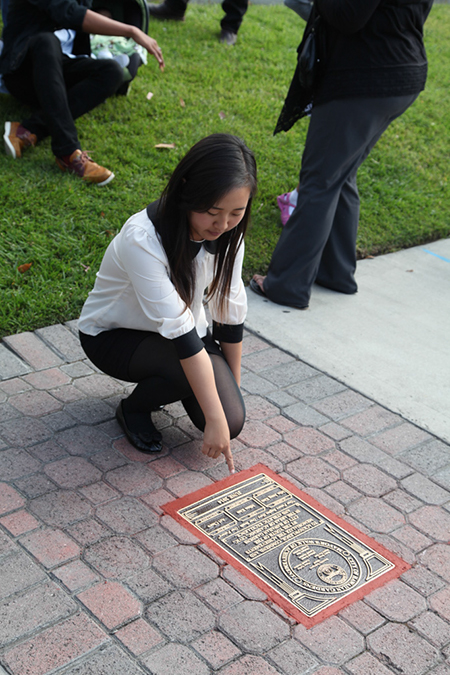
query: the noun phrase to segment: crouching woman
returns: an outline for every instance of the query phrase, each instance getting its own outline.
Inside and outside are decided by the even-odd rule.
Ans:
[[[152,422],[151,412],[163,405],[180,400],[194,425],[204,432],[202,453],[216,459],[223,453],[230,471],[235,472],[229,441],[240,433],[245,419],[245,406],[239,389],[243,327],[247,307],[245,291],[241,276],[244,248],[244,237],[249,220],[252,200],[256,190],[256,164],[253,154],[239,138],[226,134],[214,134],[199,141],[177,165],[160,199],[130,218],[106,250],[95,284],[83,308],[79,321],[80,340],[85,353],[97,367],[110,376],[137,384],[131,394],[118,405],[116,417],[129,441],[140,451],[151,453],[162,450],[161,435]],[[212,334],[209,329],[204,306],[204,289],[213,321]]]

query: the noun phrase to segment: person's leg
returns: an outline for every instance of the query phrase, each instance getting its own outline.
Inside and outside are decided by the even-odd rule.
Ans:
[[[339,100],[320,105],[313,109],[303,156],[297,205],[283,230],[272,257],[267,276],[264,282],[264,291],[269,298],[276,302],[301,308],[308,306],[312,285],[317,277],[324,250],[328,243],[324,270],[336,266],[336,271],[332,273],[334,288],[353,293],[356,289],[354,278],[356,240],[359,212],[359,201],[355,181],[357,170],[386,128],[398,116],[413,102],[415,96],[387,98]]]
[[[223,0],[222,4],[222,8],[225,14],[221,21],[221,27],[222,31],[227,31],[236,35],[241,25],[244,16],[248,8],[248,0]]]
[[[202,431],[204,427],[204,419],[202,411],[195,398],[180,363],[173,343],[156,333],[123,329],[117,329],[101,333],[96,338],[80,334],[81,343],[87,355],[98,368],[110,376],[137,384],[130,396],[122,402],[124,415],[129,428],[138,435],[153,432],[155,428],[151,420],[151,412],[166,404],[181,400],[193,422]],[[238,434],[242,428],[245,416],[245,407],[237,384],[222,353],[212,339],[207,338],[207,349],[212,359],[218,392],[228,421],[232,437]]]
[[[183,21],[185,13],[187,8],[188,0],[164,0],[160,4],[152,3],[148,3],[147,2],[150,16],[156,19],[165,20]]]
[[[67,99],[72,118],[76,119],[90,111],[115,94],[124,80],[123,68],[113,59],[102,59],[80,58],[74,59],[66,58],[63,63],[65,85],[67,90]]]
[[[356,241],[359,219],[360,202],[356,180],[356,172],[343,184],[339,197],[332,228],[322,253],[315,283],[339,292],[350,294],[357,292],[357,286],[354,276],[356,269]]]
[[[205,346],[212,363],[217,391],[228,423],[230,434],[230,438],[234,438],[238,436],[242,429],[245,421],[245,405],[239,387],[225,358],[223,353],[212,339],[209,334],[205,340]],[[183,399],[182,402],[185,409],[194,425],[203,432],[205,425],[205,419],[202,411],[195,397],[193,395]]]
[[[79,147],[78,137],[68,103],[63,71],[63,57],[59,40],[51,33],[41,33],[30,40],[27,55],[19,68],[15,71],[5,76],[5,82],[11,94],[20,101],[32,107],[35,111],[31,116],[22,121],[22,126],[37,137],[38,142],[50,134],[55,148],[61,154],[69,154]]]
[[[367,106],[363,103],[358,114],[362,116],[366,115],[370,118],[375,108],[380,123],[371,127],[372,135],[368,137],[367,142],[356,169],[347,179],[343,185],[340,194],[331,231],[322,254],[315,283],[337,291],[350,294],[357,291],[357,285],[354,279],[354,275],[356,268],[356,241],[359,222],[360,203],[357,185],[357,170],[365,160],[376,143],[393,120],[399,116],[412,104],[416,96],[409,96],[384,99],[377,99],[377,105],[373,107],[370,101]]]
[[[21,123],[40,140],[50,134],[52,141],[52,152],[58,157],[72,154],[75,150],[80,148],[74,120],[94,108],[114,93],[123,81],[122,69],[115,61],[84,58],[71,59],[62,54],[59,40],[51,33],[43,33],[34,37],[30,42],[27,56],[18,70],[6,76],[7,85],[12,95],[35,109],[32,115]]]

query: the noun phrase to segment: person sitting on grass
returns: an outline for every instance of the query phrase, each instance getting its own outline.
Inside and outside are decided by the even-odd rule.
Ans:
[[[154,426],[151,413],[163,405],[181,400],[193,424],[204,432],[202,452],[215,459],[224,453],[230,472],[234,471],[230,440],[239,434],[244,424],[245,408],[239,388],[243,330],[247,301],[241,274],[244,251],[244,239],[256,186],[256,164],[253,154],[239,138],[226,134],[213,134],[195,144],[175,169],[160,199],[130,218],[107,248],[93,289],[84,305],[78,324],[81,344],[89,359],[102,371],[115,378],[138,383],[132,393],[118,405],[116,417],[131,444],[141,451],[150,453],[162,451],[161,434]],[[204,307],[205,288],[213,323],[212,334],[209,329]]]
[[[88,57],[72,58],[62,52],[61,44],[54,32],[57,28],[75,29],[77,33],[73,53],[85,54],[90,51],[83,38],[89,39],[89,32],[131,38],[157,59],[160,69],[165,68],[162,53],[156,41],[137,27],[116,21],[90,10],[91,0],[12,0],[9,6],[6,25],[3,32],[4,45],[0,60],[0,73],[9,92],[21,102],[31,106],[33,110],[31,116],[21,122],[6,122],[4,136],[6,153],[15,158],[21,157],[23,151],[50,134],[53,154],[60,169],[76,174],[85,181],[103,186],[115,177],[111,171],[95,163],[80,147],[74,120],[94,108],[116,92],[123,83],[123,69],[115,60],[94,60]]]

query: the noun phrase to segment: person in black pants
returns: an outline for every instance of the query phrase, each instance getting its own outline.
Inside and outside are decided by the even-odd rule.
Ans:
[[[221,22],[220,42],[232,46],[236,43],[238,31],[248,8],[248,0],[223,0],[222,4],[222,8],[225,14]],[[150,15],[154,18],[164,20],[172,20],[183,21],[189,0],[164,0],[161,4],[148,3]]]
[[[321,16],[326,50],[321,59],[321,70],[312,92],[313,107],[303,157],[296,205],[285,226],[272,256],[267,276],[255,275],[250,283],[251,289],[277,303],[303,309],[308,307],[313,283],[347,294],[356,293],[356,240],[359,218],[359,199],[356,181],[357,171],[390,123],[410,106],[424,88],[427,74],[427,62],[423,39],[423,26],[432,6],[431,0],[317,0],[316,5]],[[296,73],[275,131],[288,130],[304,113],[300,104],[304,91],[300,87]]]
[[[60,169],[74,173],[86,181],[100,185],[108,184],[115,176],[111,171],[93,162],[86,152],[81,151],[74,120],[95,107],[117,91],[123,82],[123,69],[113,60],[95,60],[88,57],[72,58],[62,53],[60,42],[53,32],[56,28],[66,28],[78,31],[74,44],[74,54],[89,54],[89,33],[130,37],[147,49],[157,60],[162,69],[164,65],[161,51],[156,41],[134,26],[114,21],[89,9],[90,0],[12,0],[9,5],[6,25],[3,33],[4,45],[0,60],[0,71],[8,91],[20,101],[31,106],[33,113],[20,123],[6,121],[4,139],[6,152],[14,158],[21,157],[23,150],[50,135],[53,153]]]

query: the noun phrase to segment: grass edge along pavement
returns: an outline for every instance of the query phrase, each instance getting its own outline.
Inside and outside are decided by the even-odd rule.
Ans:
[[[217,5],[191,5],[184,23],[150,22],[150,32],[163,47],[168,68],[161,75],[152,61],[140,70],[128,97],[112,99],[76,122],[82,144],[97,161],[116,172],[116,179],[104,188],[90,187],[59,171],[52,158],[49,140],[26,152],[20,161],[0,155],[0,197],[3,207],[0,216],[0,295],[0,337],[76,318],[93,282],[106,246],[127,218],[159,195],[176,163],[198,138],[220,130],[242,136],[257,155],[260,185],[254,204],[253,223],[247,238],[244,278],[248,281],[253,272],[265,272],[280,231],[276,196],[296,184],[308,121],[302,119],[288,134],[271,135],[293,72],[297,44],[304,25],[300,18],[283,6],[250,5],[235,48],[228,49],[217,40],[222,9]],[[359,172],[362,205],[358,247],[360,257],[389,252],[449,236],[448,159],[450,152],[450,93],[446,83],[450,56],[450,6],[435,5],[425,26],[425,39],[430,65],[427,87],[412,108],[389,128]],[[9,96],[0,96],[2,119],[20,119],[25,112]],[[175,143],[173,150],[157,150],[156,143]]]

